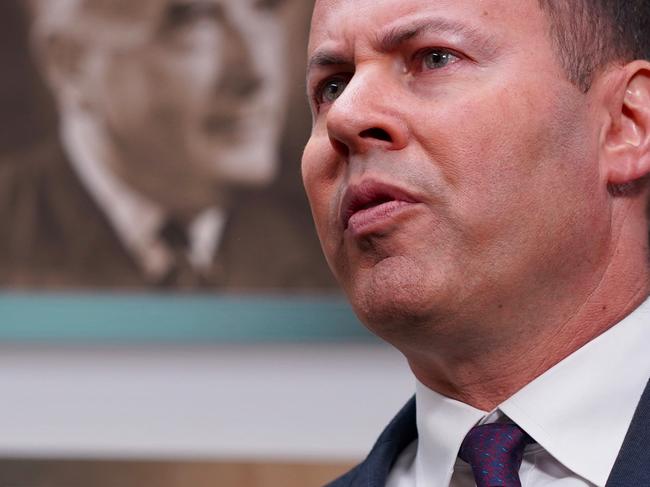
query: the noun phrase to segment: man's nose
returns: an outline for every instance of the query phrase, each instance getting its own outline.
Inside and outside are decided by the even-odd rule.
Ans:
[[[361,74],[357,71],[341,95],[332,103],[327,114],[327,129],[332,146],[341,156],[364,153],[374,148],[389,150],[401,150],[408,144],[408,132],[406,124],[400,112],[396,89],[381,72],[377,72]]]
[[[223,27],[224,31],[223,36],[223,43],[221,47],[223,58],[222,74],[219,79],[217,88],[220,94],[242,98],[253,95],[262,88],[262,80],[257,71],[253,57],[251,52],[251,48],[242,34],[230,20],[224,19]]]

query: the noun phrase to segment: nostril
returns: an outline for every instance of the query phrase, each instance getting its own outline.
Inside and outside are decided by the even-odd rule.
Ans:
[[[362,138],[370,138],[388,142],[392,142],[392,139],[388,133],[384,130],[380,128],[370,128],[372,129],[367,129],[361,132],[359,135]]]

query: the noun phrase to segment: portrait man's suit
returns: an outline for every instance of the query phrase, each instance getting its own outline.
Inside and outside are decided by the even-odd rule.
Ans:
[[[122,244],[106,217],[81,183],[58,143],[52,142],[38,147],[26,154],[8,158],[0,163],[0,285],[22,288],[44,287],[65,288],[91,287],[106,288],[139,288],[151,285]],[[228,218],[212,270],[203,282],[188,287],[212,287],[225,290],[248,289],[328,288],[333,284],[307,216],[298,206],[280,201],[269,190],[240,195]]]
[[[326,487],[383,487],[386,483],[390,470],[402,451],[417,438],[416,413],[415,398],[412,398],[395,417],[381,434],[368,456],[363,462],[343,476],[331,483]],[[650,441],[650,384],[649,382],[638,405],[624,442],[607,483],[607,487],[637,487],[650,485],[650,449],[648,445]]]

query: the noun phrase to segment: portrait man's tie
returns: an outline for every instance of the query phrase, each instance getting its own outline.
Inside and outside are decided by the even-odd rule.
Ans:
[[[527,444],[535,442],[532,438],[516,425],[511,423],[494,423],[479,426],[472,428],[462,443],[459,454],[460,458],[471,465],[476,482],[477,487],[521,487],[519,470],[523,457],[524,449]]]
[[[172,287],[185,288],[195,288],[199,280],[197,272],[193,270],[187,256],[188,250],[190,246],[190,242],[186,227],[179,222],[173,219],[168,219],[159,230],[159,236],[166,245],[173,257],[170,267],[157,283],[158,286],[164,288]]]

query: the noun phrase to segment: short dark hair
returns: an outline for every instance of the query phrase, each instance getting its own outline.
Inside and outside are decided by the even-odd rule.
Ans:
[[[610,63],[627,62],[637,59],[650,59],[650,0],[538,0],[541,8],[548,15],[551,25],[551,35],[570,80],[585,92],[589,91],[595,74]]]

